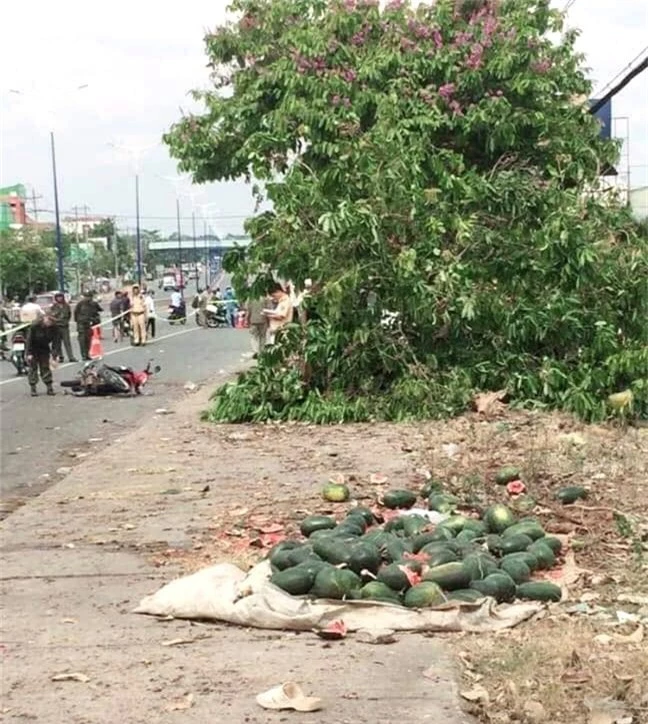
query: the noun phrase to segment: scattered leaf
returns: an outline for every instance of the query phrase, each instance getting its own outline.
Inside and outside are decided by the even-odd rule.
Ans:
[[[488,704],[490,700],[487,690],[481,684],[476,684],[472,689],[460,691],[461,697],[471,702],[475,703],[480,702],[484,704]]]
[[[90,677],[82,673],[78,672],[74,672],[72,673],[64,673],[55,675],[51,677],[51,681],[56,682],[73,681],[81,683],[86,683],[90,681]]]
[[[164,708],[164,710],[169,712],[174,711],[188,710],[193,706],[194,702],[194,698],[193,694],[188,694],[187,696],[174,700],[168,703]]]

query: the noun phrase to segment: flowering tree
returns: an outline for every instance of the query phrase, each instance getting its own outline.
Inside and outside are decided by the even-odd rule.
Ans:
[[[271,269],[283,279],[314,278],[316,321],[292,330],[235,384],[217,391],[212,416],[227,420],[306,419],[321,421],[406,418],[445,414],[464,408],[476,389],[507,389],[513,399],[563,407],[590,418],[604,416],[606,395],[633,384],[638,403],[646,405],[647,246],[633,236],[625,209],[595,193],[602,169],[616,162],[617,144],[600,139],[598,123],[587,110],[588,84],[574,49],[575,32],[562,33],[562,17],[544,0],[440,0],[430,5],[395,0],[383,6],[369,0],[236,0],[230,8],[238,19],[205,38],[214,88],[194,94],[205,104],[204,114],[184,116],[165,137],[172,153],[197,182],[244,177],[257,180],[252,193],[272,202],[273,210],[247,221],[252,245],[231,255],[228,262],[243,295],[247,281]]]

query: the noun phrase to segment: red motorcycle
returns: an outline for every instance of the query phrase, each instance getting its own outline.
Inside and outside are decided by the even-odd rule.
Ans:
[[[161,371],[161,367],[157,365],[151,370],[152,360],[148,362],[147,367],[139,372],[135,371],[130,367],[124,366],[108,365],[98,360],[88,362],[84,365],[77,378],[60,382],[62,387],[71,389],[72,394],[79,396],[104,396],[116,394],[139,395],[142,389],[153,375]]]

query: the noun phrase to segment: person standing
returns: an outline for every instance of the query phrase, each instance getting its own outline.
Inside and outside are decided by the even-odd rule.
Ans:
[[[121,290],[116,290],[113,298],[110,302],[109,308],[112,324],[112,332],[113,340],[116,344],[121,341],[123,336],[123,299]]]
[[[268,299],[265,297],[254,299],[249,301],[246,306],[246,310],[247,320],[249,324],[253,353],[253,357],[256,358],[262,353],[266,345],[268,330],[268,317],[263,313],[268,304]]]
[[[293,309],[290,297],[279,283],[275,283],[271,291],[270,295],[273,301],[276,305],[274,309],[264,309],[262,313],[269,319],[268,341],[269,345],[275,343],[278,332],[292,321]]]
[[[40,317],[29,326],[26,336],[25,345],[25,356],[28,366],[28,381],[30,388],[31,396],[37,396],[37,386],[39,375],[47,390],[47,395],[54,396],[52,373],[49,360],[55,356],[55,350],[60,343],[59,338],[59,330],[54,317],[48,314]]]
[[[209,302],[210,298],[210,294],[208,289],[203,290],[199,290],[198,299],[198,309],[197,313],[199,326],[207,329],[207,306]]]
[[[64,345],[69,362],[76,362],[72,349],[70,334],[70,323],[72,315],[71,307],[67,301],[63,292],[57,292],[54,296],[54,302],[50,308],[49,313],[55,320],[58,331],[57,345],[54,351],[54,355],[60,363],[64,361],[64,357],[62,353]]]
[[[29,296],[25,303],[20,309],[20,322],[23,324],[30,324],[40,317],[43,313],[41,308],[37,303],[37,296]]]
[[[223,297],[226,308],[226,316],[229,327],[235,327],[236,319],[235,320],[236,314],[237,304],[236,304],[234,292],[231,286],[228,286],[225,290]]]
[[[141,346],[146,344],[147,308],[146,300],[140,290],[139,286],[135,285],[132,288],[132,295],[130,309],[130,318],[133,337],[133,344],[136,346]]]
[[[93,291],[85,291],[82,299],[77,304],[74,310],[74,320],[76,324],[78,340],[82,359],[86,361],[90,359],[89,353],[92,327],[99,316],[102,310],[99,304],[93,300]]]
[[[7,333],[5,329],[5,322],[11,326],[11,320],[5,307],[4,300],[0,300],[0,359],[5,359],[5,355],[9,350],[7,342]]]
[[[147,314],[147,319],[146,330],[151,339],[154,339],[156,335],[156,310],[154,300],[154,292],[150,289],[147,293],[145,298]]]

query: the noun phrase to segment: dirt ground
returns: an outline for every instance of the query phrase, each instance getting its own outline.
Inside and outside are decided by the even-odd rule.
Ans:
[[[316,719],[290,715],[293,721],[392,723],[398,718],[458,724],[468,721],[457,700],[482,723],[639,724],[648,721],[648,665],[642,631],[648,623],[648,598],[645,544],[648,479],[648,428],[587,427],[562,416],[501,411],[487,419],[475,413],[455,420],[421,425],[295,426],[218,426],[197,422],[207,394],[188,395],[172,414],[155,416],[138,430],[80,462],[68,477],[0,523],[3,542],[3,703],[0,720],[105,724],[116,717],[129,722],[284,721],[288,716],[263,714],[254,703],[254,694],[293,676],[327,703]],[[323,483],[340,474],[349,483],[354,501],[370,505],[388,488],[418,488],[432,476],[473,508],[504,499],[524,514],[539,515],[547,529],[568,535],[570,543],[561,569],[570,571],[569,600],[551,606],[534,620],[495,635],[399,636],[396,645],[370,646],[349,639],[323,644],[313,637],[151,619],[130,613],[141,598],[178,575],[225,559],[246,566],[261,558],[279,536],[292,534],[308,512],[343,512],[348,504],[326,504],[320,496]],[[528,493],[515,500],[493,482],[494,472],[503,464],[519,466]],[[554,500],[555,491],[564,485],[582,483],[591,491],[586,502],[565,508]],[[79,671],[89,682],[51,682],[51,675]],[[169,639],[190,638],[194,643],[167,648]],[[32,608],[45,611],[46,620],[28,614]],[[52,715],[64,700],[65,714]]]
[[[431,476],[477,511],[492,502],[507,502],[522,515],[538,515],[548,531],[568,536],[569,544],[560,569],[568,578],[568,600],[551,606],[532,622],[491,636],[454,635],[445,637],[462,667],[464,704],[481,722],[576,723],[648,722],[648,661],[643,633],[648,621],[648,517],[648,429],[582,425],[568,416],[503,411],[487,419],[475,413],[451,421],[409,426],[365,425],[324,428],[301,426],[230,426],[202,427],[202,445],[220,447],[227,461],[218,479],[218,509],[205,527],[195,528],[191,549],[158,551],[150,559],[159,568],[174,562],[189,571],[218,560],[235,560],[244,566],[253,564],[279,536],[296,532],[300,520],[309,512],[340,513],[341,506],[323,502],[319,488],[331,476],[343,475],[358,502],[371,505],[386,488],[417,488]],[[515,498],[494,482],[495,472],[503,465],[518,466],[527,492]],[[554,498],[557,490],[568,485],[583,485],[590,491],[586,500],[565,507]],[[191,483],[209,485],[209,474]],[[304,477],[302,485],[295,486],[295,471]],[[239,488],[244,481],[247,493],[242,499]],[[244,445],[246,458],[238,454]]]

